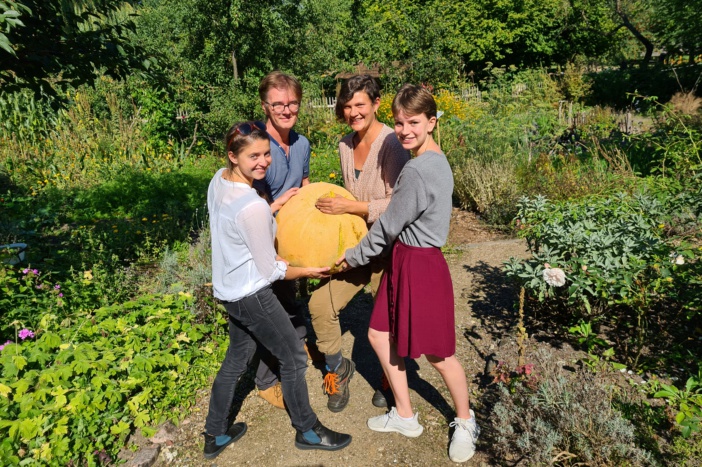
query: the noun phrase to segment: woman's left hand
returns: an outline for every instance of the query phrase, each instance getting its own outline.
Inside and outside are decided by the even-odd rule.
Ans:
[[[334,197],[319,198],[315,203],[315,207],[323,213],[336,215],[348,213],[349,212],[350,200],[340,196]]]
[[[343,272],[347,270],[353,268],[347,263],[344,253],[335,263],[337,272]]]

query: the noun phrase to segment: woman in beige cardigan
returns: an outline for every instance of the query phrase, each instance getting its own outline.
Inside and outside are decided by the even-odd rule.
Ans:
[[[403,148],[392,129],[378,121],[375,114],[380,104],[380,90],[377,81],[368,75],[358,75],[347,80],[342,86],[336,105],[336,114],[338,119],[347,123],[354,131],[343,138],[339,144],[340,161],[345,187],[355,196],[356,202],[342,197],[322,198],[315,205],[323,213],[334,215],[349,213],[363,217],[370,227],[386,209],[390,201],[394,185],[404,165],[410,158],[409,152]],[[318,348],[325,356],[327,374],[324,381],[325,392],[328,396],[328,408],[334,412],[341,412],[347,404],[350,396],[348,384],[355,371],[355,364],[341,354],[341,331],[339,323],[339,313],[365,284],[370,284],[374,297],[387,261],[382,257],[366,266],[337,274],[330,279],[325,279],[310,298],[309,308]],[[387,402],[381,391],[377,390],[373,398],[373,405],[386,408]]]

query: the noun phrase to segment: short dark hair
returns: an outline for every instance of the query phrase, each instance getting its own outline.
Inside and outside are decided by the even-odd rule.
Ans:
[[[392,103],[392,111],[393,115],[397,115],[400,111],[409,116],[424,114],[429,118],[437,117],[437,108],[436,103],[432,95],[426,88],[410,84],[405,84],[400,89],[395,96]]]
[[[335,113],[339,121],[344,122],[344,107],[353,97],[358,92],[365,92],[369,97],[372,102],[380,98],[380,87],[378,81],[369,75],[365,74],[351,77],[344,81],[341,87],[335,108]]]
[[[267,132],[259,127],[259,122],[240,122],[235,124],[230,128],[225,137],[225,148],[227,156],[227,168],[230,170],[234,169],[232,161],[228,158],[228,153],[231,152],[237,157],[243,150],[256,140],[269,140],[269,136]],[[242,134],[239,130],[240,126],[246,124],[251,125],[251,131],[247,134]]]
[[[268,92],[273,88],[284,90],[292,90],[299,101],[302,99],[302,88],[298,80],[293,76],[277,71],[273,71],[264,77],[261,81],[259,87],[259,97],[262,102],[266,101]]]

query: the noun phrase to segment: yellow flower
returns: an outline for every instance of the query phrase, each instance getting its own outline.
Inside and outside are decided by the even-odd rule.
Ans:
[[[86,270],[88,271],[84,271],[83,276],[84,279],[87,280],[92,280],[93,278],[92,270]]]
[[[114,233],[118,233],[118,229],[114,229],[113,232]]]
[[[336,176],[336,174],[332,172],[332,173],[329,174],[329,178],[332,179],[334,179]]]
[[[148,218],[144,217],[145,218],[140,219],[145,222],[148,221]]]
[[[141,235],[142,232],[139,230],[137,230],[136,233],[137,235]]]

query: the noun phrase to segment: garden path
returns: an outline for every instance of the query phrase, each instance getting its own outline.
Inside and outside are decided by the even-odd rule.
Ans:
[[[369,403],[380,374],[380,367],[366,337],[367,328],[372,302],[368,293],[356,297],[342,314],[343,352],[356,362],[357,372],[350,385],[352,398],[343,413],[334,414],[326,409],[326,398],[321,391],[322,371],[311,364],[307,376],[311,403],[323,423],[333,429],[352,434],[353,442],[349,447],[339,452],[303,451],[294,448],[294,431],[285,412],[269,405],[258,397],[250,376],[244,378],[240,393],[243,399],[237,420],[248,423],[248,433],[213,461],[208,462],[202,456],[202,432],[209,399],[209,388],[201,391],[194,411],[179,425],[173,445],[164,447],[157,462],[157,466],[358,466],[379,466],[392,465],[425,466],[454,465],[447,457],[448,423],[452,421],[450,397],[439,376],[424,358],[408,362],[412,399],[425,430],[420,438],[410,439],[394,433],[381,434],[370,431],[366,426],[366,419],[384,412]],[[483,226],[474,214],[455,209],[453,216],[447,257],[452,275],[456,300],[457,355],[463,363],[471,385],[471,398],[477,401],[489,379],[485,374],[487,362],[505,344],[500,341],[514,341],[513,332],[514,304],[517,299],[517,292],[505,283],[504,275],[500,272],[502,262],[512,256],[525,258],[528,254],[523,240],[507,238]],[[469,465],[490,465],[489,445],[479,444],[477,453]],[[477,403],[473,406],[480,424],[486,423],[489,412]]]

